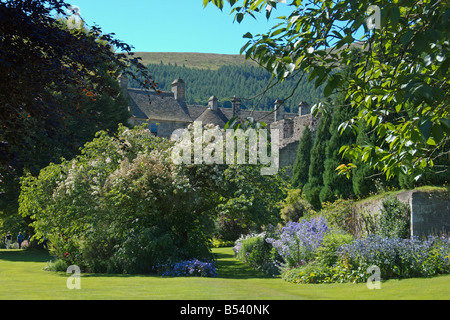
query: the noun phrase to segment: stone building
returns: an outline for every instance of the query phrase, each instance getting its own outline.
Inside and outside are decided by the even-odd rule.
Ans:
[[[159,96],[156,92],[128,87],[127,79],[120,79],[121,86],[129,95],[129,108],[132,115],[129,121],[131,125],[140,125],[145,122],[154,135],[169,138],[176,129],[184,128],[195,121],[201,121],[204,125],[211,123],[223,128],[228,121],[234,117],[246,118],[251,117],[258,121],[265,122],[270,129],[280,129],[280,167],[287,167],[292,166],[295,160],[299,140],[305,127],[309,126],[312,131],[316,130],[319,119],[312,115],[309,105],[300,101],[298,113],[286,113],[282,100],[275,100],[274,105],[274,111],[254,111],[242,109],[240,99],[235,97],[231,100],[232,108],[219,107],[217,97],[211,96],[207,106],[201,105],[187,105],[185,94],[185,82],[181,79],[177,79],[172,82],[170,92],[162,92]]]

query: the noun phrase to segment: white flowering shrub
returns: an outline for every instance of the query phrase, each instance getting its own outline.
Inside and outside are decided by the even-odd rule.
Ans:
[[[213,166],[176,166],[170,159],[171,142],[152,136],[150,132],[142,127],[131,129],[121,127],[116,136],[110,136],[104,132],[98,133],[97,137],[83,148],[81,155],[70,161],[62,160],[62,164],[52,164],[42,170],[38,177],[27,176],[23,179],[20,200],[20,213],[32,219],[37,238],[49,238],[51,252],[59,258],[93,272],[148,273],[154,265],[179,261],[190,258],[210,258],[208,228],[213,225],[211,209],[216,201],[214,183],[210,178],[217,169]]]

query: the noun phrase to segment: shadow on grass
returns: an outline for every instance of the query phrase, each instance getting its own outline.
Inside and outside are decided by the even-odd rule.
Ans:
[[[24,250],[14,249],[7,250],[3,248],[0,252],[0,260],[4,260],[16,262],[48,262],[51,258],[48,251],[43,249],[28,249]]]
[[[244,263],[236,259],[233,254],[224,253],[215,253],[217,261],[217,267],[219,278],[234,279],[240,279],[263,278],[272,278],[272,277],[263,273],[253,269],[248,266]]]
[[[233,279],[244,279],[267,278],[272,278],[272,277],[251,268],[244,263],[236,259],[233,254],[224,253],[220,252],[216,252],[214,255],[216,259],[217,266],[218,278]],[[87,274],[83,274],[83,277],[115,277],[119,278],[136,277],[145,277],[168,278],[175,278],[171,276],[161,277],[160,275],[152,274],[122,274],[100,273],[89,273]],[[62,276],[67,276],[67,274],[61,273]]]
[[[272,278],[271,277],[251,268],[244,263],[236,259],[231,251],[231,253],[225,252],[216,252],[214,253],[217,263],[218,278],[234,279]],[[39,249],[15,250],[0,250],[0,260],[19,262],[33,262],[44,263],[50,261],[52,258],[47,250]],[[95,273],[83,273],[83,276],[88,277],[119,277],[123,278],[128,277],[160,277],[159,275],[151,274],[117,274]],[[67,277],[67,273],[63,272],[56,272],[56,274]]]

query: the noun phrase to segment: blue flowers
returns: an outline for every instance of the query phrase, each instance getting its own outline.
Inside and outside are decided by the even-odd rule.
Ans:
[[[288,222],[285,227],[284,226],[278,238],[269,238],[265,240],[274,247],[289,266],[298,266],[304,264],[305,261],[310,259],[320,245],[324,236],[328,229],[325,219],[319,217],[308,221],[304,220],[300,222]]]
[[[339,253],[342,259],[348,259],[351,266],[377,265],[380,268],[383,279],[429,276],[441,273],[448,273],[450,270],[449,262],[447,257],[450,253],[450,242],[448,239],[430,236],[427,240],[420,240],[416,237],[411,239],[391,238],[383,237],[376,235],[371,235],[364,239],[355,240],[352,244],[346,245],[340,248]]]
[[[198,277],[216,277],[218,276],[216,268],[215,262],[207,262],[201,261],[197,259],[193,259],[191,260],[187,260],[176,263],[171,265],[161,276],[170,276],[187,277],[191,276]]]
[[[380,270],[381,279],[424,277],[450,273],[450,238],[446,236],[439,237],[431,236],[425,239],[414,237],[409,239],[399,238],[391,238],[380,235],[370,235],[363,239],[354,239],[351,235],[339,234],[339,230],[330,230],[325,219],[321,217],[296,222],[289,222],[283,227],[275,231],[242,237],[235,243],[234,250],[237,258],[247,263],[254,268],[259,269],[271,262],[273,266],[278,267],[283,279],[296,283],[364,282],[372,275],[367,269],[371,266],[377,266]],[[264,249],[263,244],[269,244],[278,256],[272,254],[268,255],[261,253],[270,252],[270,248]]]

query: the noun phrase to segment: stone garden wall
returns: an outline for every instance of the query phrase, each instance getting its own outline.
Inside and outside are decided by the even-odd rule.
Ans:
[[[431,234],[436,235],[443,233],[450,234],[450,192],[447,190],[415,190],[405,191],[397,193],[396,196],[399,200],[409,205],[410,209],[411,221],[410,229],[413,236],[423,237]],[[372,200],[370,199],[356,203],[353,208],[353,233],[358,236],[366,234],[374,224],[379,213],[382,207],[382,198]]]

